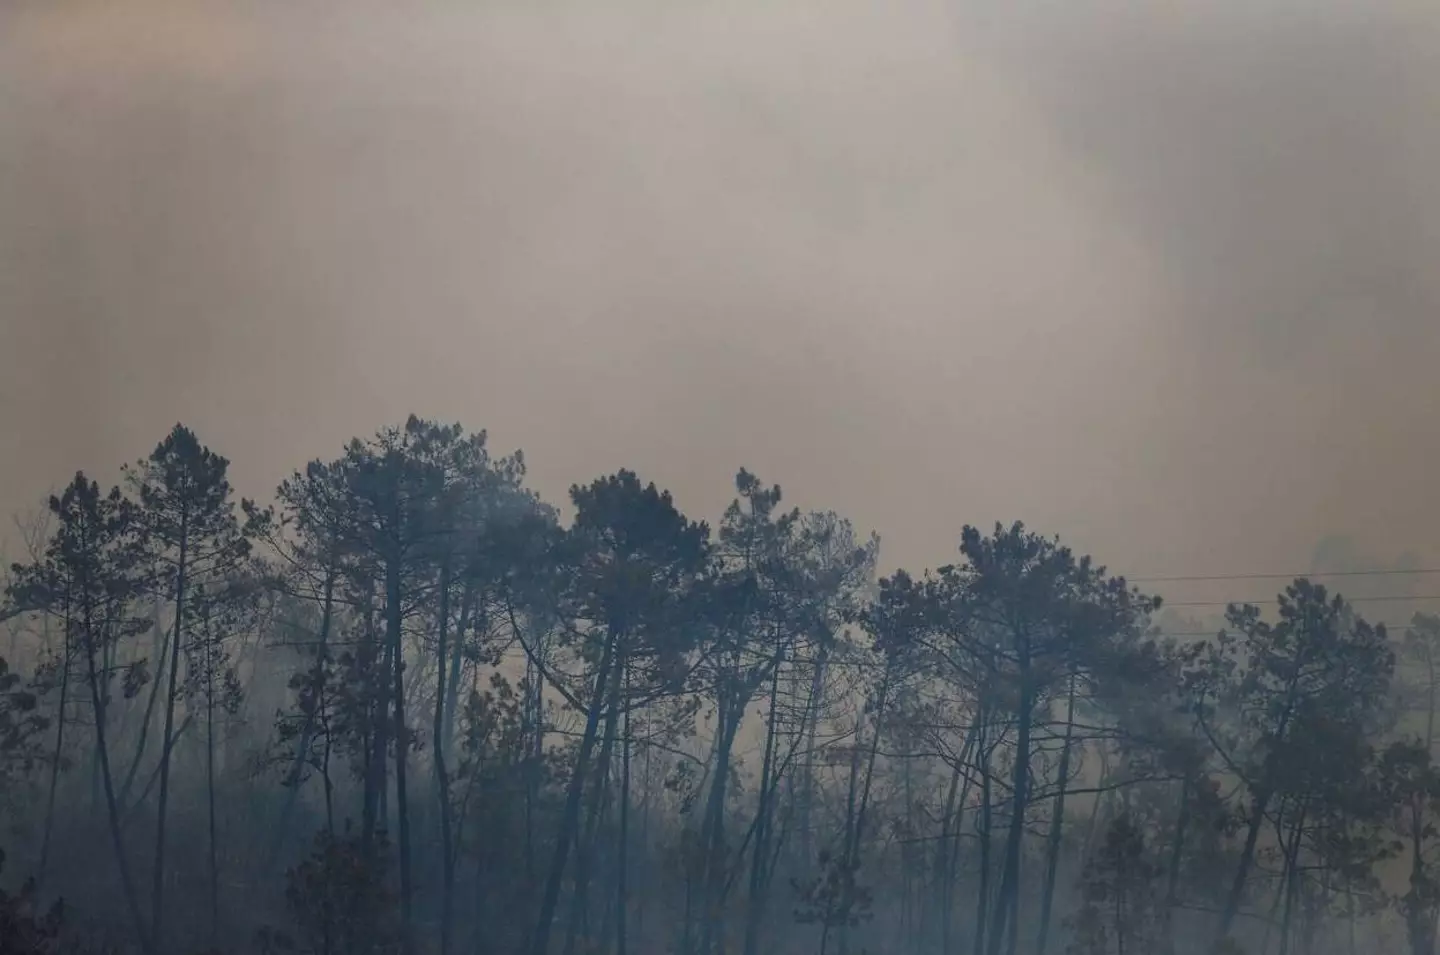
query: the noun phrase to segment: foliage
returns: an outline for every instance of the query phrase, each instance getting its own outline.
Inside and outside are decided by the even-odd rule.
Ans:
[[[285,898],[299,937],[301,951],[316,955],[385,955],[400,951],[395,918],[396,900],[385,885],[385,841],[369,846],[347,826],[343,833],[317,832],[310,855],[286,872]]]
[[[7,583],[3,613],[23,636],[26,682],[0,661],[0,777],[50,798],[9,800],[32,832],[56,833],[54,877],[65,888],[115,887],[75,852],[107,836],[130,926],[100,903],[96,919],[150,951],[218,948],[287,910],[291,928],[256,940],[262,951],[353,952],[645,952],[670,946],[687,955],[820,949],[1047,955],[1048,937],[1077,955],[1267,944],[1249,925],[1268,923],[1288,952],[1308,948],[1331,925],[1407,929],[1413,955],[1434,955],[1440,787],[1431,761],[1440,675],[1440,622],[1421,616],[1400,642],[1320,585],[1297,579],[1267,608],[1233,605],[1212,639],[1169,638],[1155,623],[1160,602],[1083,554],[1020,523],[961,528],[955,561],[923,574],[897,569],[877,581],[878,542],[831,511],[802,511],[748,469],[735,473],[733,499],[714,524],[688,516],[668,492],[625,468],[571,488],[569,522],[527,486],[523,455],[494,455],[485,432],[411,417],[298,469],[276,489],[275,508],[233,499],[226,460],[178,425],[108,493],[82,474],[50,502],[50,525]],[[152,838],[148,893],[131,880],[131,854]],[[293,834],[318,829],[309,856],[284,871]],[[794,907],[767,905],[788,884]]]
[[[1163,944],[1161,899],[1156,887],[1163,870],[1150,856],[1141,830],[1128,815],[1121,815],[1109,825],[1103,846],[1086,866],[1081,884],[1081,906],[1071,918],[1072,939],[1066,951],[1073,955],[1119,955],[1158,952]]]
[[[10,955],[53,955],[58,952],[65,911],[63,900],[57,900],[42,913],[38,911],[36,898],[37,890],[34,878],[25,881],[18,893],[13,895],[0,888],[0,951]],[[0,872],[3,872],[6,859],[4,851],[0,849]]]
[[[819,873],[809,880],[792,879],[791,887],[796,899],[794,918],[799,924],[818,925],[822,928],[820,955],[825,955],[831,930],[839,928],[854,928],[873,918],[873,896],[870,889],[859,883],[857,878],[859,865],[857,861],[822,851],[818,858]]]

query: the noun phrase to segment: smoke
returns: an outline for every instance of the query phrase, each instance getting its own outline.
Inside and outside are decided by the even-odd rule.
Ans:
[[[886,564],[947,560],[961,523],[1021,517],[1134,574],[1292,568],[1327,534],[1355,534],[1370,552],[1430,551],[1429,483],[1440,439],[1426,421],[1437,347],[1437,218],[1436,18],[1397,3],[1117,5],[848,0],[717,3],[434,3],[403,8],[256,1],[240,4],[15,5],[0,41],[0,507],[21,508],[76,466],[97,470],[142,453],[179,417],[233,459],[244,491],[263,495],[289,468],[410,411],[489,428],[500,451],[523,445],[539,490],[558,501],[567,485],[624,465],[671,487],[687,510],[715,515],[739,465],[784,485],[802,506],[833,507],[886,537]]]
[[[1256,351],[1264,362],[1298,361],[1345,339],[1345,328],[1358,326],[1390,347],[1407,348],[1436,341],[1440,282],[1432,265],[1440,251],[1440,184],[1431,170],[1440,148],[1440,117],[1431,106],[1440,92],[1440,17],[1419,5],[1391,3],[1173,4],[1121,13],[1109,4],[1083,2],[1044,10],[1020,4],[996,45],[1067,144],[1093,171],[1120,216],[1134,223],[1157,248],[1189,305],[1181,313],[1193,343]]]

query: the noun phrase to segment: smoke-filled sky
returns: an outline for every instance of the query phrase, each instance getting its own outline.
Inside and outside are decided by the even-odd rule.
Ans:
[[[143,454],[179,419],[232,459],[241,491],[262,496],[291,469],[411,411],[489,429],[497,449],[525,448],[535,485],[553,501],[571,484],[626,465],[668,487],[694,515],[718,515],[741,464],[786,487],[800,506],[835,508],[885,538],[886,565],[944,563],[962,524],[1021,518],[1131,575],[1304,570],[1322,536],[1344,535],[1377,560],[1437,552],[1440,449],[1440,11],[1428,0],[1168,0],[1143,4],[1096,0],[432,0],[408,3],[10,1],[0,13],[0,511],[24,509],[79,467],[100,471]]]

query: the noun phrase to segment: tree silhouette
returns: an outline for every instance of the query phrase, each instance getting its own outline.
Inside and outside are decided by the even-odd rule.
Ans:
[[[1436,932],[1436,621],[1421,614],[1399,640],[1321,586],[1297,579],[1270,608],[1233,606],[1212,638],[1158,626],[1158,602],[1060,541],[1015,524],[962,528],[954,564],[876,578],[879,545],[832,511],[805,511],[744,468],[714,526],[684,515],[670,495],[625,469],[571,489],[568,515],[527,488],[524,457],[493,455],[486,434],[412,416],[290,474],[269,505],[233,500],[226,461],[179,425],[110,492],[81,473],[52,501],[7,581],[1,613],[12,647],[0,667],[0,815],[4,842],[66,903],[63,921],[38,912],[39,885],[0,897],[4,946],[80,953],[89,942],[153,954],[252,951],[699,955],[906,950],[921,955],[1258,951],[1355,955],[1406,940],[1413,955],[1434,955]],[[133,876],[139,846],[154,850],[149,895]],[[106,843],[111,865],[94,866],[94,846]]]

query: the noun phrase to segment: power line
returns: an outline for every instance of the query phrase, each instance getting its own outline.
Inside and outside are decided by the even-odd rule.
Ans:
[[[1173,631],[1161,629],[1154,635],[1161,637],[1214,637],[1219,630],[1226,630],[1232,633],[1234,629],[1222,626],[1207,630]],[[1407,621],[1402,623],[1387,623],[1383,622],[1371,624],[1377,627],[1382,627],[1388,631],[1398,632],[1407,630],[1412,626],[1412,622]]]
[[[1440,595],[1389,595],[1387,596],[1372,596],[1344,597],[1345,603],[1423,601],[1440,600]],[[1168,601],[1163,601],[1162,608],[1167,607],[1201,607],[1228,606],[1232,604],[1241,605],[1247,602],[1242,600],[1200,601]],[[1267,597],[1263,602],[1269,602]]]
[[[1350,577],[1400,575],[1429,575],[1440,574],[1440,568],[1423,568],[1414,570],[1391,569],[1297,573],[1289,574],[1277,573],[1220,574],[1208,575],[1156,575],[1127,577],[1126,579],[1135,582],[1165,582],[1220,581],[1260,579],[1278,579],[1293,580],[1299,578]]]

